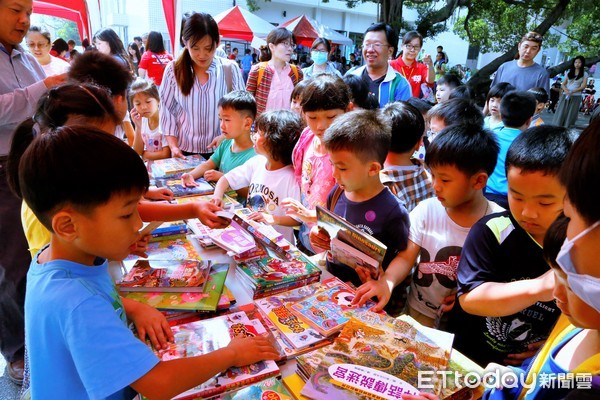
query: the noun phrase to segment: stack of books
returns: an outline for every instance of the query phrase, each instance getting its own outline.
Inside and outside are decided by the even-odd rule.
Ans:
[[[206,160],[202,156],[196,155],[187,156],[185,160],[181,158],[170,158],[159,160],[149,161],[149,169],[153,178],[155,179],[168,178],[178,178],[184,173],[191,171],[197,166]]]

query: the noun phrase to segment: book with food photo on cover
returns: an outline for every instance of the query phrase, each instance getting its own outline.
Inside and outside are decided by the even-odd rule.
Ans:
[[[152,291],[167,292],[202,292],[209,275],[211,267],[211,261],[189,260],[147,260],[139,259],[117,285],[118,290],[123,292],[127,291],[146,292]]]

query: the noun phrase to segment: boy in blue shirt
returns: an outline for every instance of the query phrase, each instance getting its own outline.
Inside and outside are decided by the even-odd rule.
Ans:
[[[20,162],[19,181],[23,197],[37,217],[52,234],[51,242],[33,259],[27,278],[28,285],[25,302],[26,318],[26,345],[29,353],[32,398],[93,398],[132,399],[136,391],[150,398],[170,398],[203,382],[218,373],[234,365],[245,365],[267,358],[278,357],[265,338],[233,339],[229,346],[202,356],[161,362],[144,342],[137,339],[127,327],[127,318],[138,320],[148,319],[148,315],[134,315],[127,304],[122,303],[108,272],[108,260],[123,260],[140,237],[138,231],[143,225],[136,207],[149,184],[146,168],[136,152],[116,137],[92,128],[72,125],[39,135],[27,149]],[[159,335],[166,334],[170,327],[163,326]],[[106,154],[111,154],[111,161],[106,163]],[[44,160],[44,167],[40,169],[39,160]]]

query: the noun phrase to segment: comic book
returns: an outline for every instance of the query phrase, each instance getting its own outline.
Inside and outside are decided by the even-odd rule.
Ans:
[[[174,343],[170,344],[168,349],[153,350],[162,361],[205,354],[227,346],[233,336],[254,336],[266,334],[266,330],[258,320],[250,320],[243,311],[172,327],[175,339]],[[218,374],[194,388],[183,393],[173,398],[178,400],[187,399],[195,399],[199,397],[210,397],[226,392],[238,389],[242,387],[280,374],[279,369],[274,361],[269,360],[243,367],[232,367],[222,373]]]
[[[198,186],[188,187],[184,187],[181,182],[181,178],[156,178],[155,181],[155,185],[160,188],[166,188],[172,191],[175,197],[184,197],[200,195],[206,195],[213,194],[215,189],[213,185],[208,182],[203,178],[196,179],[195,181]]]
[[[173,177],[179,177],[184,173],[190,171],[203,162],[206,161],[201,155],[192,155],[187,157],[184,159],[175,157],[159,160],[155,160],[150,163],[150,169],[152,173],[152,177],[155,179]]]
[[[227,393],[219,397],[219,400],[294,400],[294,399],[283,385],[281,381],[275,378],[271,378],[247,387],[233,393]]]
[[[122,292],[203,292],[211,267],[211,262],[187,259],[185,260],[153,260],[137,260],[133,266],[123,278],[117,284],[117,289]]]
[[[190,259],[199,260],[200,257],[191,241],[186,236],[179,236],[175,238],[153,242],[150,242],[146,251],[147,256],[146,259],[153,260],[181,260]],[[131,254],[123,260],[123,264],[127,271],[129,271],[135,262],[143,257]]]
[[[324,336],[328,336],[340,330],[345,323],[349,320],[352,314],[370,309],[376,304],[370,300],[365,303],[361,308],[351,304],[354,297],[355,291],[345,284],[340,282],[340,284],[306,298],[295,303],[290,306],[291,309],[298,317],[306,322]]]
[[[222,229],[211,229],[208,231],[208,235],[215,244],[233,254],[238,254],[253,250],[256,246],[254,238],[251,234],[244,229],[236,222],[232,220],[228,226]]]
[[[137,291],[126,293],[125,297],[151,306],[160,310],[178,310],[201,311],[216,311],[222,298],[222,293],[229,266],[229,264],[213,264],[210,274],[202,292],[189,292],[175,293],[153,292],[137,292]],[[230,304],[229,299],[225,296],[222,307],[228,308]]]

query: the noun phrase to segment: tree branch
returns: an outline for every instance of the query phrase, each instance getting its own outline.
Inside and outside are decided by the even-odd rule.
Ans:
[[[547,69],[549,73],[551,78],[569,69],[572,64],[572,60],[568,60],[560,64]],[[600,54],[592,58],[586,58],[585,67],[590,67],[596,63],[600,62]]]

